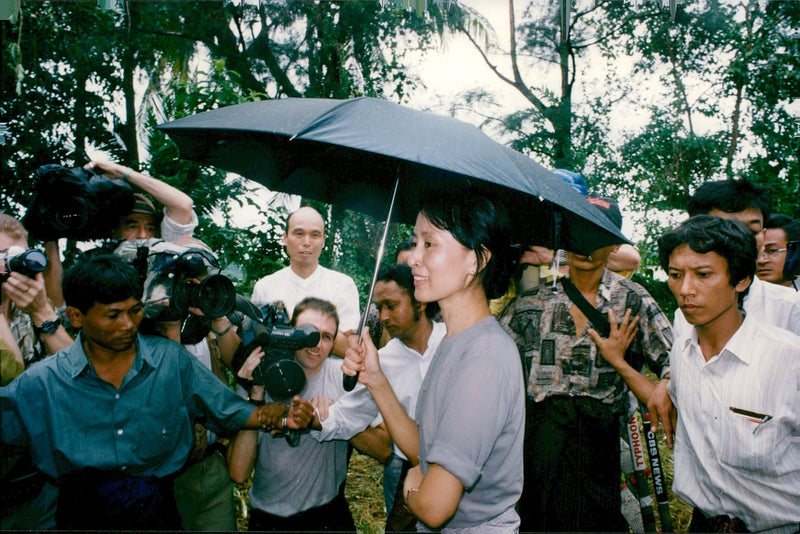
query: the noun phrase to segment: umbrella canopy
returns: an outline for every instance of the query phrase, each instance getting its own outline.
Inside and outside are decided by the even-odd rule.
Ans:
[[[456,119],[407,108],[381,99],[366,97],[348,100],[288,98],[235,105],[180,119],[158,126],[176,142],[183,158],[230,171],[259,182],[271,190],[296,194],[381,217],[385,215],[397,177],[400,181],[395,220],[412,223],[424,199],[434,191],[445,190],[455,194],[467,187],[482,189],[504,201],[511,217],[515,239],[522,244],[536,244],[585,253],[604,246],[628,241],[602,214],[561,179],[531,159],[492,140],[476,127]]]

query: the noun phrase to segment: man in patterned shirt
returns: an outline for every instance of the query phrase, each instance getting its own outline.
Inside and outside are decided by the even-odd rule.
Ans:
[[[606,339],[597,334],[602,325],[593,325],[567,294],[562,283],[541,285],[518,296],[501,315],[500,322],[516,341],[523,359],[528,394],[525,442],[525,483],[519,509],[522,531],[626,531],[627,527],[620,513],[619,420],[627,411],[628,388],[645,403],[655,386],[637,370],[643,361],[629,362],[625,351],[638,355],[657,374],[665,367],[672,341],[671,327],[668,319],[645,289],[631,281],[606,269],[608,257],[617,247],[611,246],[593,251],[589,256],[568,252],[569,280],[589,303],[607,317],[612,328]],[[620,227],[621,217],[616,201],[591,196],[590,201]]]

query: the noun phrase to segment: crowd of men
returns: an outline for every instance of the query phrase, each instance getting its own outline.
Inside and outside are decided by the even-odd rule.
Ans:
[[[383,462],[387,531],[415,530],[416,520],[403,505],[403,478],[419,459],[406,457],[392,442],[374,400],[362,385],[346,392],[340,363],[361,316],[358,289],[351,277],[318,264],[326,239],[324,219],[313,207],[302,207],[288,216],[282,238],[290,264],[256,282],[250,300],[255,309],[281,302],[293,328],[313,327],[319,342],[293,352],[304,385],[292,398],[279,395],[254,378],[270,349],[247,341],[245,325],[227,312],[208,317],[194,305],[184,317],[149,306],[142,273],[122,254],[92,254],[63,272],[57,242],[44,243],[49,265],[43,273],[3,272],[0,308],[0,426],[3,453],[2,529],[236,530],[232,482],[253,481],[249,496],[250,530],[353,531],[355,527],[343,491],[352,447]],[[519,349],[527,396],[524,456],[524,487],[519,506],[522,531],[627,531],[620,500],[620,422],[629,411],[629,391],[648,407],[674,449],[674,493],[694,508],[690,531],[799,531],[800,523],[800,295],[796,291],[792,249],[800,240],[800,225],[789,216],[770,213],[769,192],[742,180],[708,182],[696,190],[687,207],[689,218],[659,239],[659,260],[679,308],[672,322],[645,289],[617,271],[634,271],[639,258],[634,248],[605,247],[584,255],[568,251],[559,269],[560,255],[529,243],[520,261],[538,270],[519,270],[508,294],[492,309]],[[374,291],[381,365],[407,415],[411,418],[430,363],[447,332],[434,304],[415,299],[413,269],[403,262],[410,244],[399,248],[395,263],[382,266]],[[191,198],[166,183],[114,163],[91,162],[87,167],[136,187],[135,205],[109,233],[118,240],[139,246],[159,239],[214,256],[193,234],[198,222]],[[27,231],[18,220],[0,213],[0,254],[28,249]],[[623,218],[615,200],[590,195],[586,199],[620,228]],[[640,372],[644,363],[661,379],[656,384]]]

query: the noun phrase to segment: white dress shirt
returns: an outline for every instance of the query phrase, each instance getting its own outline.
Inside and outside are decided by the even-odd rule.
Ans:
[[[761,322],[750,314],[722,351],[706,362],[698,345],[696,330],[692,328],[690,335],[676,339],[670,357],[672,372],[669,391],[678,410],[678,420],[674,453],[674,494],[711,516],[724,514],[741,518],[750,531],[796,532],[800,518],[800,336]]]
[[[381,367],[400,403],[410,417],[414,419],[418,394],[423,380],[433,357],[446,333],[446,328],[443,323],[433,322],[432,331],[424,354],[420,354],[406,345],[396,338],[391,339],[379,352]],[[368,427],[379,415],[379,411],[371,395],[363,385],[359,384],[357,388],[341,397],[329,407],[329,417],[321,423],[322,431],[311,431],[312,436],[321,441],[336,439],[348,440]],[[395,454],[406,459],[397,446],[393,445]]]

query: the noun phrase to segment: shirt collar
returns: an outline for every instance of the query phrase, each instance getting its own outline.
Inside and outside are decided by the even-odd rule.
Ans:
[[[81,332],[71,347],[66,350],[66,359],[70,374],[70,378],[74,379],[91,367],[90,363],[82,345],[84,334]],[[132,367],[137,372],[141,370],[144,364],[146,364],[151,367],[155,367],[154,353],[146,348],[146,338],[139,334],[136,339],[137,347],[137,352]]]
[[[752,360],[752,344],[756,334],[755,328],[756,320],[745,316],[744,321],[723,348],[717,356],[721,356],[726,353],[741,360],[744,363],[749,365]],[[698,339],[696,327],[691,327],[689,335],[682,337],[682,347],[685,352],[689,350],[690,346],[694,346],[699,354],[701,354]],[[713,360],[717,358],[712,358],[709,362]]]
[[[742,324],[728,341],[720,354],[728,353],[737,358],[746,364],[750,364],[752,360],[753,344],[756,338],[756,321],[752,318],[746,316]]]

